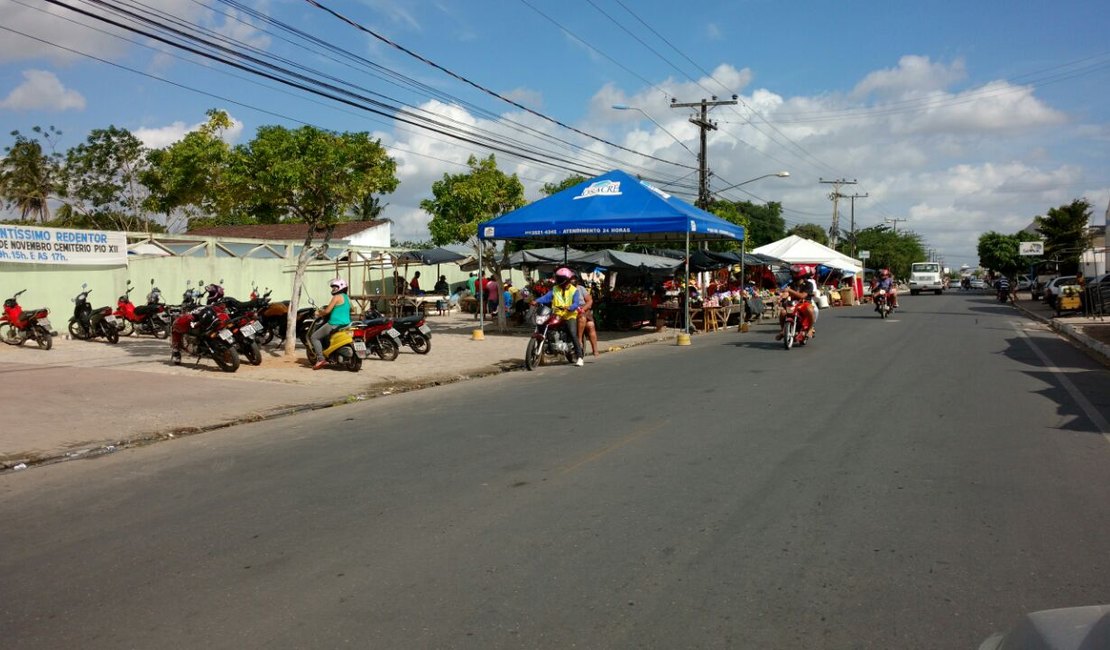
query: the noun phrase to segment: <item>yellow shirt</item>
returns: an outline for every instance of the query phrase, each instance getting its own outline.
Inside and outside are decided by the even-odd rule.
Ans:
[[[565,320],[575,319],[578,312],[569,310],[575,299],[577,291],[577,287],[568,283],[565,288],[557,286],[553,287],[552,309],[556,315]]]

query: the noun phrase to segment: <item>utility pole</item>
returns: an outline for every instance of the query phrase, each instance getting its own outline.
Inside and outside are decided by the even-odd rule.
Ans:
[[[885,218],[883,222],[889,223],[893,223],[893,231],[896,235],[897,231],[897,224],[900,222],[904,222],[908,220],[905,218]]]
[[[700,128],[700,152],[698,156],[699,168],[699,188],[696,206],[707,211],[710,203],[709,180],[709,172],[707,158],[707,131],[717,129],[717,123],[708,120],[708,112],[710,108],[722,105],[734,105],[738,103],[737,96],[733,95],[731,100],[719,100],[713,95],[711,100],[703,99],[699,102],[687,103],[679,103],[672,98],[671,108],[699,108],[700,112],[688,120]]]
[[[862,194],[856,194],[848,195],[844,198],[849,198],[851,202],[850,241],[850,257],[855,259],[856,251],[856,234],[854,216],[854,200],[857,198],[867,198],[870,193],[866,193]]]
[[[827,181],[819,177],[819,182],[823,184],[830,184],[834,185],[834,190],[829,196],[834,205],[832,223],[830,230],[830,247],[835,249],[839,239],[839,221],[838,204],[839,198],[845,196],[840,193],[840,189],[841,185],[854,185],[858,182],[854,179],[849,181],[844,178]]]

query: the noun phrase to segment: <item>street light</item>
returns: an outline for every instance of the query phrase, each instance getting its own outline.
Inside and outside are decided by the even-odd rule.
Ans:
[[[630,110],[636,111],[640,113],[654,124],[661,130],[673,139],[691,154],[697,158],[699,156],[694,152],[684,143],[648,114],[640,108],[623,104],[615,104],[610,107],[615,110],[619,110],[623,111]]]
[[[781,172],[767,174],[735,184],[729,186],[719,190],[715,190],[717,194],[732,189],[772,176],[784,178],[790,176],[789,171],[779,171]]]

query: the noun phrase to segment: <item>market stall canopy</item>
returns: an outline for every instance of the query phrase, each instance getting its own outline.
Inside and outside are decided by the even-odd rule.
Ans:
[[[692,270],[708,270],[741,263],[740,251],[727,251],[723,252],[707,251],[699,251],[691,255]],[[757,255],[746,251],[743,255],[743,265],[748,266],[784,266],[789,264],[782,260],[768,255]],[[682,250],[668,249],[650,249],[651,254],[683,260],[686,254]],[[693,268],[703,261],[706,268],[698,269]]]
[[[514,268],[528,266],[537,267],[561,264],[583,253],[574,248],[551,247],[516,251],[509,256],[509,267]]]
[[[436,248],[407,251],[397,255],[397,262],[402,264],[407,263],[411,264],[432,265],[462,261],[472,257],[473,253],[466,245],[454,245]]]
[[[858,273],[863,267],[862,262],[851,258],[830,248],[808,239],[795,235],[791,235],[785,238],[757,248],[751,252],[757,255],[770,255],[790,264],[820,264],[851,273]]]
[[[592,243],[677,240],[689,234],[691,241],[718,240],[744,240],[744,229],[685,202],[620,170],[613,170],[479,225],[479,238],[484,239],[544,241],[558,243],[588,242]]]
[[[616,250],[603,250],[591,252],[579,253],[569,260],[572,264],[599,267],[611,270],[629,270],[674,272],[683,264],[683,260],[666,257]]]

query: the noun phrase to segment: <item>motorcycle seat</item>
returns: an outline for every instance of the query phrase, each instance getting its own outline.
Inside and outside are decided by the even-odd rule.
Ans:
[[[135,313],[140,316],[153,314],[159,311],[159,305],[141,305],[135,307]]]
[[[402,325],[414,325],[420,321],[424,319],[424,317],[419,315],[413,315],[411,316],[407,316],[396,318],[394,320],[394,326]]]
[[[383,318],[377,318],[369,319],[362,321],[363,327],[372,327],[384,324],[390,320],[389,318]]]

